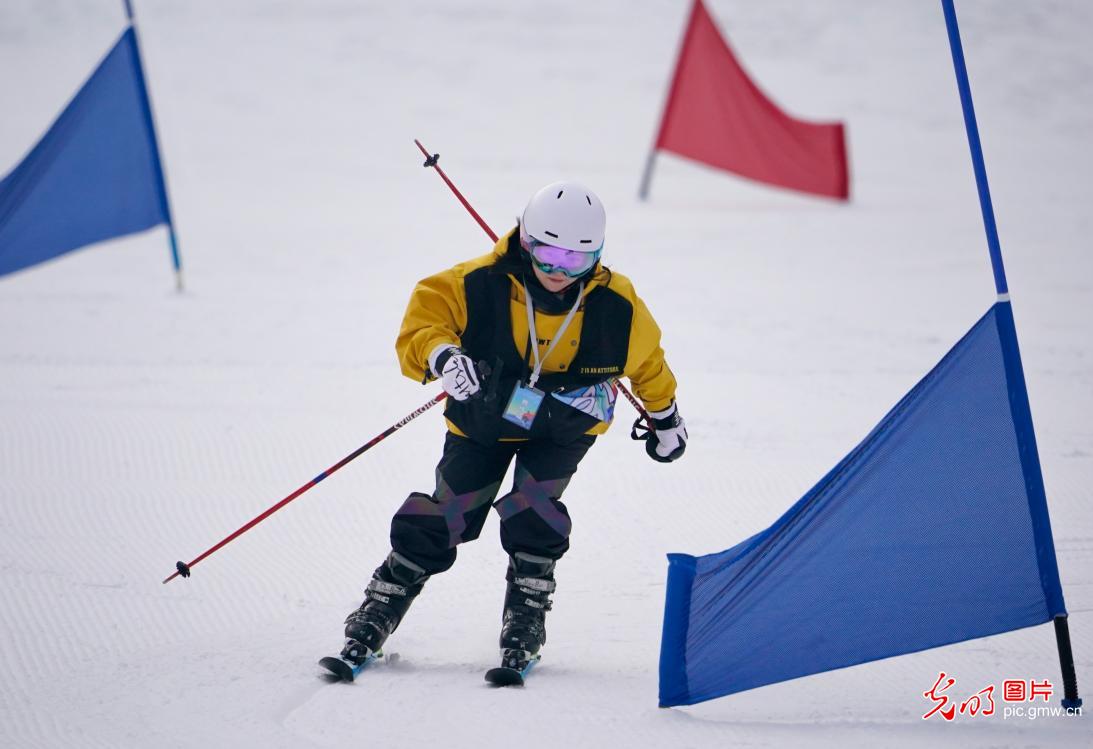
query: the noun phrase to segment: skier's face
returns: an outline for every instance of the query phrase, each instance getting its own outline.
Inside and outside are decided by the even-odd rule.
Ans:
[[[532,262],[532,267],[536,277],[545,289],[551,292],[556,293],[561,292],[577,279],[570,278],[560,271],[549,274],[544,273]]]

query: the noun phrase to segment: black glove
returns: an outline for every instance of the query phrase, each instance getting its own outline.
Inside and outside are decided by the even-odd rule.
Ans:
[[[656,461],[664,463],[672,462],[682,456],[686,448],[688,436],[684,420],[680,416],[675,402],[663,411],[648,413],[652,420],[654,429],[650,431],[643,417],[639,416],[632,428],[632,438],[636,440],[644,440],[647,454]]]

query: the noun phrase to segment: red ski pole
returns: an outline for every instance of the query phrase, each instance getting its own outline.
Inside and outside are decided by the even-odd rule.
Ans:
[[[423,166],[427,167],[433,167],[461,203],[483,229],[493,242],[497,243],[498,237],[469,203],[438,165],[439,154],[430,154],[426,148],[421,144],[419,140],[415,139],[414,142],[426,157],[426,160]]]
[[[428,402],[329,468],[276,504],[188,563],[180,561],[176,562],[176,571],[162,581],[165,584],[178,576],[190,577],[192,567],[264,520],[314,486],[429,409],[444,400],[447,393],[441,392]]]
[[[498,237],[469,203],[457,188],[438,165],[439,154],[431,154],[417,138],[413,141],[426,158],[423,166],[428,168],[432,166],[461,203],[483,229],[493,242],[497,243]],[[635,408],[645,421],[651,434],[655,430],[651,417],[638,400],[629,391],[619,379],[615,378],[614,382],[628,400]]]

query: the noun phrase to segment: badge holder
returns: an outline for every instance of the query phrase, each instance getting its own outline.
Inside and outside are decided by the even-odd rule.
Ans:
[[[507,405],[502,415],[504,419],[525,429],[530,430],[545,396],[544,392],[534,387],[526,386],[522,382],[517,382],[514,388]]]

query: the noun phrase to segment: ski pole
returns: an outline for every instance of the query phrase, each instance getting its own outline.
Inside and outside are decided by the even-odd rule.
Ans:
[[[469,203],[457,188],[438,165],[439,153],[435,154],[430,154],[420,141],[415,138],[414,142],[426,157],[426,160],[423,166],[427,167],[433,167],[461,203],[477,222],[490,238],[493,242],[497,243],[498,237]]]
[[[190,577],[192,567],[261,522],[308,490],[429,409],[444,400],[447,393],[441,392],[425,404],[329,468],[276,504],[188,563],[180,561],[176,562],[176,571],[162,581],[164,585],[178,576]]]
[[[432,166],[456,197],[482,228],[493,242],[497,243],[498,237],[479,215],[438,165],[439,153],[431,154],[417,138],[413,141],[426,158],[423,165],[426,169]],[[612,378],[616,385],[645,421],[650,432],[655,431],[651,418],[646,410],[618,378]]]

